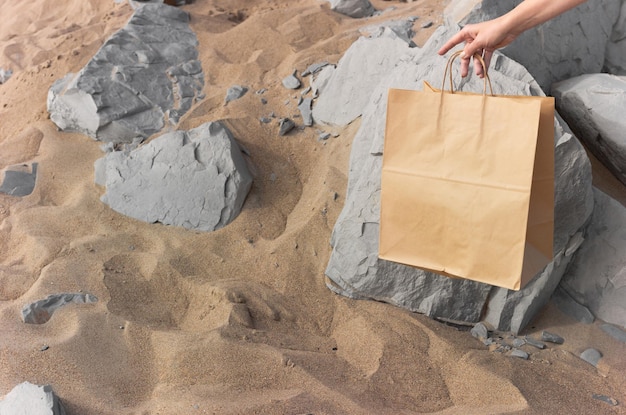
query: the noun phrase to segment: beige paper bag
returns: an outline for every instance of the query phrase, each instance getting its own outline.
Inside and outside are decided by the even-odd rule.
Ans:
[[[438,90],[425,85],[425,91],[389,90],[382,174],[379,258],[421,268],[448,276],[466,278],[518,291],[552,259],[554,190],[553,98],[518,96],[499,96]]]

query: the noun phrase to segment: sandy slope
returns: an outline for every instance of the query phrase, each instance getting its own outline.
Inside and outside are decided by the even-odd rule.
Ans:
[[[300,414],[351,414],[620,413],[624,405],[614,408],[591,397],[595,392],[626,402],[624,348],[593,325],[581,326],[550,307],[527,331],[534,336],[545,327],[566,337],[566,344],[533,353],[529,362],[490,352],[466,332],[385,304],[351,300],[333,295],[324,285],[330,233],[344,201],[349,149],[359,122],[337,132],[339,136],[320,143],[314,127],[279,138],[276,123],[260,124],[258,118],[273,112],[279,117],[297,115],[295,93],[280,86],[281,78],[319,61],[336,62],[358,35],[358,27],[397,17],[418,15],[416,42],[421,44],[434,29],[420,30],[423,20],[441,21],[442,1],[426,0],[409,3],[375,1],[377,8],[398,8],[376,19],[353,20],[331,12],[325,2],[314,0],[198,0],[184,9],[191,13],[206,79],[205,98],[184,117],[180,127],[187,129],[212,120],[224,119],[249,153],[256,180],[240,217],[224,229],[209,234],[135,221],[113,212],[98,200],[102,190],[93,184],[93,162],[103,155],[97,142],[79,134],[60,133],[48,119],[44,99],[52,82],[69,72],[78,72],[112,32],[123,26],[133,11],[128,5],[99,0],[0,0],[0,66],[17,72],[0,90],[0,166],[36,161],[40,172],[34,194],[24,198],[0,197],[0,397],[21,381],[52,385],[71,414]],[[89,292],[100,298],[97,304],[67,306],[44,325],[26,325],[18,318],[21,307],[55,292]],[[596,347],[606,354],[600,372],[574,356],[587,347]],[[225,90],[234,83],[249,86],[252,92],[224,107]],[[253,92],[266,87],[267,105]]]

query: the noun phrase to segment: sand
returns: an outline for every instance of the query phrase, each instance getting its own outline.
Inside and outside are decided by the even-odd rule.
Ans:
[[[133,12],[129,4],[98,0],[0,0],[0,67],[14,70],[14,76],[0,87],[0,168],[21,163],[40,163],[35,192],[24,198],[0,196],[0,398],[22,381],[52,385],[70,414],[483,414],[609,414],[626,413],[626,348],[599,329],[600,322],[585,326],[564,315],[550,304],[523,333],[536,337],[544,328],[566,338],[566,342],[532,351],[528,362],[488,350],[464,328],[447,325],[387,304],[349,299],[335,295],[325,287],[324,270],[330,254],[329,237],[344,202],[350,144],[360,122],[332,131],[339,135],[319,142],[316,127],[279,137],[277,123],[261,124],[258,119],[273,112],[279,117],[297,114],[295,92],[282,88],[281,78],[319,61],[336,63],[364,25],[417,14],[415,43],[422,44],[441,21],[445,1],[373,1],[377,9],[397,8],[379,17],[357,21],[330,11],[327,2],[312,0],[199,0],[183,8],[190,13],[205,74],[205,98],[183,118],[179,127],[186,129],[214,120],[224,120],[249,153],[255,181],[240,216],[228,226],[213,233],[199,233],[157,224],[148,224],[119,215],[98,200],[104,190],[93,183],[93,162],[103,155],[98,142],[80,134],[59,132],[46,114],[46,94],[52,82],[70,72],[78,72],[110,35],[123,26]],[[19,312],[25,304],[62,292],[84,292],[98,296],[98,303],[65,306],[43,325],[23,324]],[[605,354],[598,370],[577,357],[579,352],[593,346]],[[239,100],[223,105],[227,88],[235,84],[250,86],[251,92]],[[619,400],[616,408],[592,397],[595,393]],[[265,106],[254,91],[267,87]],[[624,195],[622,187],[611,182],[614,193]],[[427,19],[435,23],[431,29],[420,29]]]

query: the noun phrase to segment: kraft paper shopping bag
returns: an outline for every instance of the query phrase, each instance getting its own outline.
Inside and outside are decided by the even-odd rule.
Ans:
[[[422,268],[453,277],[465,278],[511,289],[518,290],[552,260],[554,188],[553,124],[554,98],[518,96],[497,96],[487,93],[486,85],[482,94],[440,90],[425,85],[425,91],[389,90],[381,186],[381,208],[379,258]],[[451,69],[453,56],[447,64]]]

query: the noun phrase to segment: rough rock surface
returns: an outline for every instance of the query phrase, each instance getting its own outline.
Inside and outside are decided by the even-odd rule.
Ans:
[[[385,27],[377,37],[361,37],[354,42],[339,61],[328,81],[320,85],[314,84],[320,95],[313,108],[313,117],[316,122],[334,125],[345,125],[351,122],[361,115],[369,100],[373,85],[377,84],[381,79],[389,73],[396,63],[396,58],[407,52],[409,41],[400,37],[392,30]]]
[[[622,0],[621,7],[618,19],[615,24],[607,45],[604,66],[604,70],[609,73],[616,75],[626,75],[626,1]]]
[[[197,57],[197,38],[188,25],[189,17],[187,13],[177,8],[162,4],[147,4],[137,9],[126,26],[109,38],[87,65],[76,75],[70,73],[53,84],[49,91],[47,104],[51,119],[61,130],[81,132],[95,139],[107,142],[131,142],[136,137],[147,137],[161,130],[168,121],[173,124],[188,110],[199,95],[204,83],[202,69]]]
[[[626,221],[626,209],[621,204],[602,192],[595,189],[595,208],[589,225],[586,232],[586,238],[580,249],[576,254],[570,268],[561,281],[561,287],[577,301],[587,307],[597,318],[626,328],[626,229],[624,225]]]
[[[18,385],[12,390],[5,397],[0,403],[0,414],[5,415],[65,415],[66,413],[62,404],[49,385],[41,386],[35,385],[28,382],[25,382]]]
[[[590,0],[580,6],[520,35],[515,41],[501,50],[502,53],[525,66],[543,89],[549,93],[551,83],[582,74],[600,72],[604,65],[606,48],[619,16],[621,1]],[[479,22],[497,17],[507,12],[522,0],[462,0],[450,3],[445,12],[445,19],[449,25],[456,24],[462,25]]]
[[[96,163],[96,183],[107,187],[101,200],[119,213],[151,223],[156,222],[202,231],[213,231],[230,223],[239,213],[252,183],[252,179],[240,149],[229,130],[221,122],[210,122],[188,131],[177,131],[165,134],[129,152],[119,151],[109,153]]]
[[[608,167],[619,180],[626,185],[626,120],[624,116],[626,105],[626,76],[616,76],[608,74],[591,74],[580,76],[556,83],[552,87],[552,93],[555,97],[558,110],[577,135],[603,164]]]
[[[372,16],[374,14],[375,10],[369,0],[329,0],[330,6],[331,4],[331,9],[342,14],[355,18],[359,18]]]
[[[90,294],[76,293],[65,293],[61,294],[55,294],[51,295],[46,298],[24,306],[21,312],[22,319],[25,323],[36,324],[43,324],[50,320],[55,311],[64,306],[70,304],[77,304],[94,303],[98,301],[97,297]]]
[[[436,86],[441,85],[446,59],[435,54],[440,44],[452,35],[453,30],[441,26],[421,51],[406,44],[403,52],[392,58],[396,65],[373,90],[363,113],[361,126],[354,139],[350,159],[348,186],[345,205],[335,225],[331,239],[333,249],[326,271],[328,277],[327,286],[336,292],[354,298],[368,298],[387,302],[437,318],[475,323],[482,319],[498,330],[518,332],[548,300],[557,285],[581,238],[575,235],[590,216],[593,206],[590,163],[581,144],[557,120],[555,131],[555,176],[556,184],[555,205],[555,258],[543,271],[521,291],[512,291],[468,280],[447,278],[410,267],[378,259],[379,196],[386,106],[386,92],[389,87],[421,90],[423,79]],[[495,54],[491,74],[495,94],[540,95],[542,90],[523,67],[500,54]],[[482,81],[474,76],[458,85],[468,84],[466,90],[482,91]],[[364,72],[350,82],[359,83],[370,75]],[[455,66],[455,79],[461,79]]]

